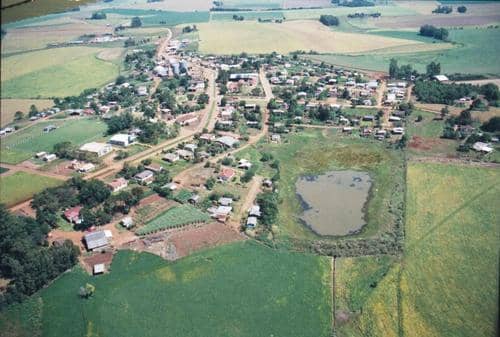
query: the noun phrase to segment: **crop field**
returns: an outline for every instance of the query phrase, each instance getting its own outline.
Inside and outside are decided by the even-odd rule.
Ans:
[[[204,11],[208,12],[213,6],[213,1],[209,0],[186,0],[182,1],[169,1],[149,2],[143,1],[141,4],[136,1],[130,1],[130,4],[124,4],[119,7],[121,8],[129,8],[139,9],[173,11],[183,12],[194,11]]]
[[[57,0],[53,1],[33,1],[17,6],[1,10],[1,17],[2,23],[6,23],[23,19],[40,16],[52,13],[68,10],[89,3],[94,2],[94,0],[80,0],[76,2],[64,0]],[[20,0],[18,1],[8,1],[9,4],[22,2]],[[3,1],[2,2],[2,6],[8,5]]]
[[[39,110],[52,107],[54,101],[46,99],[34,99],[36,100],[28,99],[0,99],[1,106],[0,111],[1,115],[0,122],[2,127],[7,124],[11,123],[13,121],[15,113],[19,111],[23,112],[26,117],[31,105],[34,104]]]
[[[229,9],[272,9],[283,8],[283,2],[286,0],[225,0],[222,7]]]
[[[416,69],[421,72],[425,72],[426,65],[433,61],[441,63],[442,73],[449,73],[491,74],[493,76],[500,76],[500,65],[497,60],[500,52],[500,37],[499,28],[493,28],[489,29],[474,29],[450,30],[450,40],[456,42],[455,47],[450,49],[437,51],[419,52],[412,52],[408,50],[404,53],[391,53],[363,55],[354,56],[337,54],[327,55],[312,55],[307,57],[319,61],[345,66],[380,71],[387,71],[389,63],[391,58],[396,58],[400,64],[410,64]],[[480,53],[476,52],[481,49]]]
[[[312,50],[324,53],[350,53],[361,52],[397,46],[423,44],[416,41],[383,37],[364,34],[341,32],[331,30],[317,21],[296,21],[279,24],[266,24],[254,22],[214,22],[198,25],[200,38],[200,51],[209,54],[235,54],[243,52],[254,53],[266,53],[274,51],[284,53],[299,50]]]
[[[184,205],[175,207],[169,209],[152,220],[146,223],[143,227],[140,228],[135,232],[139,235],[143,235],[152,233],[166,229],[184,226],[189,224],[205,222],[211,219],[209,216],[198,209],[190,205]]]
[[[337,309],[338,335],[342,337],[365,335],[369,332],[371,336],[410,336],[453,337],[494,336],[498,315],[497,301],[499,280],[498,261],[499,257],[500,231],[498,225],[499,183],[500,174],[497,169],[435,164],[414,164],[409,165],[408,178],[406,232],[405,252],[401,261],[395,260],[390,267],[388,258],[372,257],[341,259],[337,265],[336,282],[339,295],[336,299]]]
[[[49,287],[39,292],[21,305],[15,305],[0,314],[0,329],[8,334],[33,336],[38,334],[45,337],[98,335],[103,336],[158,336],[162,335],[191,337],[216,336],[266,337],[270,336],[311,337],[327,337],[331,335],[330,261],[326,258],[274,250],[249,241],[225,245],[197,253],[173,263],[168,263],[157,256],[129,251],[119,251],[114,257],[110,274],[96,277],[89,276],[79,268],[63,275]],[[96,286],[95,296],[88,300],[81,299],[77,296],[78,288],[88,282]]]
[[[4,176],[0,176],[0,183],[2,187],[0,190],[0,203],[4,203],[8,206],[14,205],[30,198],[30,197],[48,187],[60,185],[63,181],[56,179],[23,172],[16,172]]]
[[[346,16],[355,12],[363,12],[369,14],[378,12],[382,14],[382,17],[387,16],[404,16],[413,15],[417,12],[408,8],[397,6],[389,5],[387,6],[357,7],[358,8],[340,7],[316,9],[290,10],[283,10],[284,14],[287,20],[319,19],[320,15],[332,15],[342,17]]]
[[[246,21],[250,20],[267,19],[283,19],[285,14],[281,11],[251,11],[239,12],[241,11],[236,12],[230,11],[232,12],[213,12],[211,15],[211,21],[233,21],[233,15],[243,16]]]
[[[402,190],[399,194],[396,186],[403,184],[402,159],[400,153],[383,148],[380,144],[354,136],[350,137],[344,137],[333,132],[325,134],[317,130],[309,130],[296,134],[292,134],[287,138],[287,143],[279,145],[275,144],[257,143],[256,150],[270,153],[282,163],[280,169],[279,194],[281,201],[277,224],[284,239],[288,237],[297,238],[315,239],[319,237],[307,227],[301,224],[298,219],[301,213],[302,207],[296,195],[295,183],[299,176],[306,174],[320,174],[332,169],[350,169],[370,172],[373,182],[373,190],[377,192],[371,194],[367,205],[367,224],[358,236],[371,236],[382,231],[390,229],[394,221],[394,215],[388,212],[388,205],[391,200],[403,199]],[[264,176],[266,172],[257,172]],[[245,150],[240,156],[244,157]]]
[[[85,89],[103,85],[114,79],[119,74],[119,65],[114,63],[101,60],[96,55],[104,49],[85,47],[72,47],[70,48],[57,48],[26,53],[2,58],[2,70],[1,92],[2,98],[27,98],[50,97],[62,97],[70,95],[77,95]]]
[[[103,137],[103,135],[107,128],[105,123],[94,119],[68,119],[66,120],[53,120],[34,124],[18,131],[16,133],[2,139],[0,161],[8,163],[15,164],[30,158],[37,152],[44,151],[51,151],[54,144],[65,141],[70,141],[76,145],[80,145],[84,143],[97,140]],[[43,132],[43,128],[48,125],[57,125],[57,129],[48,133]]]
[[[115,8],[108,9],[104,9],[103,12],[111,14],[117,14],[123,17],[127,17],[131,18],[135,16],[140,16],[144,27],[145,26],[154,26],[158,25],[167,26],[173,26],[186,23],[191,23],[208,22],[210,16],[209,12],[178,12],[154,10],[137,9]]]

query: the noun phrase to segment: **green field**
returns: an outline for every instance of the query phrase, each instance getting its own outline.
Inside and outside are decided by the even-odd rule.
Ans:
[[[62,183],[62,181],[57,179],[31,174],[24,172],[17,172],[4,176],[0,176],[0,203],[5,203],[8,207],[28,199],[35,194],[48,187],[56,186]]]
[[[367,205],[367,224],[358,236],[371,236],[392,228],[397,212],[392,213],[388,211],[390,202],[395,202],[403,198],[402,192],[397,186],[403,185],[403,163],[401,153],[386,149],[378,142],[360,138],[356,136],[350,137],[343,136],[333,131],[325,134],[317,130],[309,130],[299,133],[290,134],[285,144],[278,144],[258,143],[255,148],[244,151],[238,154],[241,158],[251,158],[256,156],[251,151],[271,153],[281,164],[280,168],[279,195],[281,200],[279,216],[277,224],[283,237],[316,239],[320,237],[299,222],[298,218],[302,211],[302,207],[296,195],[295,184],[299,176],[307,174],[319,174],[336,169],[350,169],[366,171],[370,174],[373,180],[373,191]],[[260,170],[258,174],[268,176],[269,172]]]
[[[103,49],[86,47],[72,47],[68,48],[56,48],[26,53],[2,58],[2,68],[7,70],[2,72],[1,93],[1,98],[28,98],[51,97],[61,97],[80,94],[84,89],[102,86],[115,78],[119,72],[119,65],[116,63],[104,61],[96,57]]]
[[[169,209],[144,225],[135,232],[139,235],[143,235],[153,233],[161,230],[178,227],[194,223],[206,222],[211,219],[209,216],[198,209],[190,205],[183,205],[175,207]]]
[[[253,242],[248,241],[223,246],[193,255],[174,263],[168,263],[157,256],[129,251],[120,251],[114,258],[110,274],[97,277],[88,276],[79,268],[65,274],[49,287],[44,289],[22,304],[10,307],[6,312],[0,313],[0,329],[11,336],[122,336],[175,336],[192,337],[196,336],[259,337],[279,336],[300,337],[327,337],[331,335],[330,261],[325,258],[273,250]],[[88,281],[96,287],[95,295],[87,301],[77,297],[78,289]]]
[[[410,64],[420,72],[425,72],[426,65],[433,61],[441,63],[442,72],[447,74],[456,73],[485,74],[490,74],[496,76],[500,75],[500,65],[498,61],[498,56],[500,53],[500,35],[499,28],[493,29],[466,29],[460,30],[450,30],[450,40],[455,43],[454,48],[446,50],[419,52],[412,52],[409,50],[405,53],[382,53],[356,56],[339,54],[306,56],[312,59],[329,63],[358,68],[381,71],[387,71],[389,62],[391,58],[396,58],[400,64]],[[393,37],[396,35],[406,36],[408,33],[396,33],[393,31],[377,32],[376,34]]]
[[[74,145],[79,145],[102,138],[107,128],[105,123],[96,119],[89,118],[83,119],[52,120],[45,122],[36,123],[35,125],[29,126],[3,139],[1,145],[0,161],[7,163],[16,164],[32,157],[36,152],[45,151],[47,152],[52,150],[54,144],[65,141],[71,141]],[[57,125],[57,129],[48,133],[43,132],[43,128],[48,125]]]
[[[208,12],[201,11],[187,12],[179,12],[155,10],[137,9],[113,8],[102,10],[106,13],[119,15],[123,17],[129,17],[140,16],[143,26],[155,26],[159,25],[168,26],[173,26],[188,23],[193,23],[208,22],[210,16]]]
[[[408,169],[407,213],[405,250],[401,261],[396,260],[390,267],[388,258],[371,257],[348,259],[340,259],[337,265],[337,288],[339,293],[337,309],[347,313],[351,320],[339,324],[338,335],[342,337],[366,335],[375,336],[402,336],[459,337],[494,336],[498,317],[498,296],[499,274],[498,267],[500,236],[498,205],[500,201],[499,186],[500,173],[495,169],[437,164],[411,164]],[[367,282],[374,286],[366,287]]]

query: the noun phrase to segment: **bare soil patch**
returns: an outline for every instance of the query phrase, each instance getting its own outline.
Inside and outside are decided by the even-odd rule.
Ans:
[[[441,139],[431,138],[426,138],[417,136],[413,136],[409,144],[410,148],[423,151],[428,151],[440,145],[442,145],[442,143]]]
[[[93,272],[93,267],[94,265],[103,263],[106,267],[106,270],[109,270],[114,254],[112,251],[107,251],[105,252],[99,252],[93,253],[89,256],[86,256],[81,259],[82,265],[86,271],[90,274],[94,273]]]

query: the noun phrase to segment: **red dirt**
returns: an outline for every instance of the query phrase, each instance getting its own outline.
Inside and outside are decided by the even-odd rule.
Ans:
[[[443,142],[439,139],[425,138],[417,136],[413,136],[409,144],[409,148],[425,151],[431,150],[432,148],[441,144]]]
[[[92,254],[92,255],[84,257],[81,259],[82,265],[88,273],[92,274],[94,265],[104,263],[106,267],[106,270],[109,270],[109,266],[110,266],[114,255],[112,251],[108,251],[104,252],[97,252]]]

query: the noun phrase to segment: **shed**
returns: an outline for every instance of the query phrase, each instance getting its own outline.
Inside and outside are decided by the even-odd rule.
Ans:
[[[102,263],[98,264],[95,264],[93,267],[93,274],[96,275],[101,274],[105,272],[105,265]]]
[[[88,250],[93,250],[103,248],[107,246],[109,244],[108,239],[104,231],[96,231],[98,232],[93,232],[85,235],[84,238],[86,245]]]

